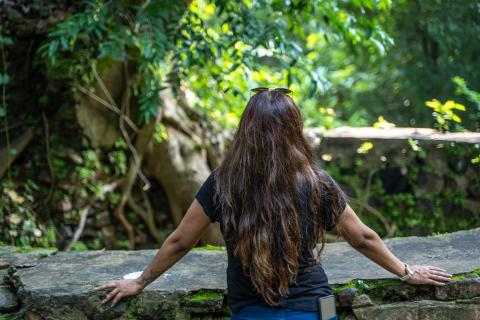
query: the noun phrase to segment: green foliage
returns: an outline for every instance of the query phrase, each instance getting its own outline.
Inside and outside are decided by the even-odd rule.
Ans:
[[[357,1],[346,3],[329,0],[316,3],[308,2],[258,1],[193,1],[188,8],[186,1],[164,3],[151,1],[139,6],[133,5],[128,1],[114,1],[108,2],[89,0],[83,2],[83,9],[56,25],[39,51],[41,58],[48,60],[51,69],[73,80],[75,86],[95,83],[95,71],[102,72],[101,67],[110,61],[130,59],[135,61],[138,71],[129,89],[139,101],[141,122],[156,114],[160,102],[158,94],[166,85],[172,85],[176,91],[183,80],[194,93],[194,104],[210,114],[224,125],[235,125],[251,85],[268,83],[291,86],[301,96],[311,97],[306,107],[311,109],[315,103],[313,96],[325,89],[324,71],[312,58],[316,51],[330,43],[342,42],[349,46],[363,47],[373,52],[383,53],[393,42],[381,29],[375,17],[380,12],[391,9],[391,1]]]
[[[224,299],[224,293],[210,290],[201,290],[197,292],[196,292],[192,295],[188,297],[187,303],[190,302],[195,302],[213,300]]]
[[[343,120],[351,119],[354,115],[370,124],[379,115],[383,115],[400,126],[431,127],[432,123],[431,113],[424,106],[424,102],[434,97],[441,101],[449,100],[458,90],[450,80],[459,75],[475,89],[480,85],[480,62],[477,58],[480,42],[470,40],[480,33],[478,1],[457,1],[449,2],[433,0],[417,1],[394,1],[392,10],[385,11],[376,19],[379,26],[393,39],[394,45],[388,47],[383,56],[375,52],[347,46],[340,42],[334,44],[323,50],[316,51],[317,56],[324,62],[326,78],[331,84],[325,94],[319,97],[319,105],[333,104]],[[465,99],[461,98],[457,102],[467,106],[463,124],[466,129],[473,131],[480,127],[476,110],[468,107]]]
[[[78,241],[72,246],[72,250],[77,251],[84,251],[88,250],[88,249],[87,245],[83,242],[82,241]]]
[[[356,153],[354,157],[350,155],[334,154],[330,157],[321,156],[323,166],[343,187],[350,199],[351,205],[365,223],[384,236],[428,235],[437,232],[451,232],[480,226],[480,217],[475,213],[477,202],[475,190],[478,183],[478,165],[469,161],[473,155],[478,154],[478,146],[465,144],[441,145],[432,146],[427,143],[421,144],[417,141],[411,140],[392,147],[379,142],[365,153]]]
[[[3,182],[1,185],[3,192],[0,196],[0,220],[6,222],[0,226],[0,241],[13,245],[24,247],[34,246],[43,247],[48,247],[56,245],[56,239],[53,225],[49,222],[45,223],[40,220],[38,214],[31,208],[35,200],[32,194],[34,189],[39,188],[33,181],[27,180],[23,188],[14,188],[10,182]]]
[[[469,102],[474,104],[474,108],[472,110],[476,109],[476,112],[470,114],[470,119],[476,123],[476,128],[480,128],[480,93],[472,90],[468,87],[466,81],[462,78],[457,76],[452,79],[456,87],[456,94],[466,96]]]
[[[433,115],[436,120],[436,126],[439,131],[446,132],[450,131],[450,121],[455,121],[453,122],[461,123],[461,119],[458,115],[453,112],[456,110],[464,111],[466,110],[465,106],[459,104],[452,100],[448,100],[443,105],[439,100],[434,99],[426,102],[426,106],[433,109]]]

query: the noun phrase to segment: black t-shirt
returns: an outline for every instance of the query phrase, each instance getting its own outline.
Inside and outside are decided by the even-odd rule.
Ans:
[[[281,298],[279,302],[282,307],[305,311],[317,311],[317,298],[333,294],[326,275],[321,264],[318,264],[306,246],[302,246],[299,263],[300,271],[296,278],[296,284],[289,287],[289,293],[287,297]],[[252,305],[261,306],[269,306],[255,289],[249,276],[244,274],[240,258],[234,255],[232,243],[227,240],[226,245],[228,258],[227,277],[227,302],[233,312],[238,312],[243,307]],[[321,212],[324,216],[325,228],[328,232],[336,225],[332,215],[332,201],[330,195],[334,192],[338,192],[340,196],[340,206],[342,213],[346,205],[346,197],[333,179],[324,171],[327,182],[322,189]],[[214,203],[215,171],[213,171],[201,187],[195,196],[212,222],[222,222],[222,212]],[[308,209],[309,189],[304,187],[301,194],[300,221],[303,239],[309,236],[309,225],[305,222],[309,211]]]

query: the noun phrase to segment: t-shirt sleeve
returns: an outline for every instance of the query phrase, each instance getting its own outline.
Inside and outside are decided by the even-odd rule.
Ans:
[[[324,215],[325,229],[328,231],[332,230],[336,225],[336,221],[335,216],[338,217],[345,210],[347,203],[347,198],[345,194],[337,183],[329,174],[324,171],[324,178],[325,183],[322,189],[323,193],[322,198],[322,211]],[[334,208],[338,208],[338,212],[334,212]],[[338,203],[334,203],[335,200]]]
[[[214,171],[209,176],[204,182],[196,194],[195,197],[202,207],[204,211],[210,219],[212,223],[218,221],[218,210],[216,210],[213,199],[214,193],[214,187],[215,183],[214,178]]]

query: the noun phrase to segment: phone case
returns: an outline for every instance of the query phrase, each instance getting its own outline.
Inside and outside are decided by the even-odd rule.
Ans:
[[[318,306],[319,320],[336,320],[338,319],[336,311],[335,303],[335,299],[333,295],[329,295],[331,296],[327,296],[318,298]]]

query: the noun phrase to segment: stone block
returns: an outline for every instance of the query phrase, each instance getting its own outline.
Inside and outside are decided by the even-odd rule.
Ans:
[[[136,319],[187,319],[207,316],[220,318],[228,316],[228,309],[225,304],[227,255],[225,250],[197,250],[190,252],[175,265],[152,283],[138,296],[125,298],[112,309],[110,304],[104,305],[99,303],[107,293],[94,291],[94,287],[109,280],[121,279],[128,274],[142,271],[155,255],[158,250],[144,250],[126,251],[120,250],[59,252],[53,255],[41,252],[17,252],[16,247],[0,247],[1,260],[16,266],[20,263],[25,267],[18,267],[14,275],[19,279],[18,297],[31,320],[36,320],[35,314],[43,320],[78,320],[131,319],[132,314]],[[432,300],[436,295],[432,286],[413,286],[404,284],[363,256],[345,243],[326,244],[321,260],[331,285],[339,287],[351,284],[336,299],[348,310],[351,297],[356,296],[351,303],[356,316],[360,319],[419,319],[421,312],[429,313],[431,302],[416,302],[411,300]],[[456,274],[468,273],[480,268],[479,252],[480,229],[428,237],[410,237],[385,240],[386,245],[400,258],[413,264],[432,264],[446,269],[449,273]],[[475,299],[478,282],[466,279],[444,293],[451,300],[436,301],[441,311],[435,311],[440,318],[447,314],[462,314],[462,320],[476,319],[480,305]],[[460,298],[471,297],[460,303]],[[30,261],[29,267],[24,266]]]
[[[367,294],[362,294],[354,298],[352,305],[353,308],[358,308],[370,306],[373,306],[374,304],[370,298]]]
[[[340,306],[343,307],[348,307],[352,306],[357,290],[358,289],[352,288],[348,288],[337,293],[337,302],[338,300]]]
[[[16,310],[20,305],[20,303],[17,297],[11,290],[11,289],[6,286],[2,285],[0,285],[0,312],[10,312]]]
[[[443,302],[432,300],[419,300],[421,301],[406,302],[385,304],[355,308],[354,307],[353,311],[358,320],[440,320],[450,320],[454,319],[469,320],[476,320],[480,319],[480,306],[475,304],[457,304],[454,302]]]
[[[480,296],[480,276],[475,278],[465,279],[451,282],[442,287],[435,287],[435,297],[440,300],[444,300],[467,299],[472,298]]]

